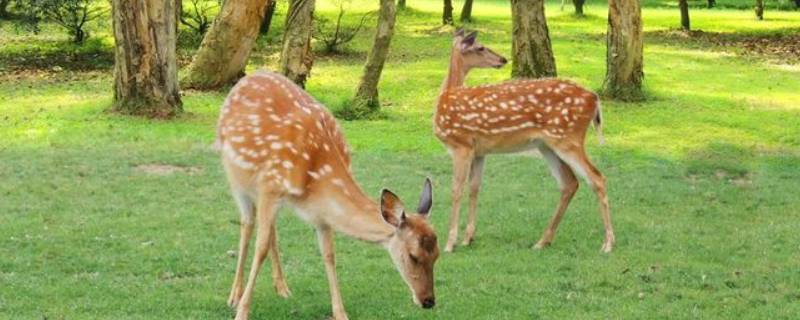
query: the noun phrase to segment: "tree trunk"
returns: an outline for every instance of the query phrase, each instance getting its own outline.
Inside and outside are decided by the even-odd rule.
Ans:
[[[796,6],[796,8],[800,9],[800,0],[794,0],[794,2]]]
[[[399,10],[400,8],[401,10],[406,8],[406,0],[398,0],[397,6]],[[800,1],[800,0],[796,0],[799,1]]]
[[[709,9],[714,7],[716,3],[716,0],[708,0],[707,2],[707,6]],[[796,0],[799,1],[800,1],[800,0]]]
[[[120,113],[160,118],[166,118],[174,116],[183,110],[178,88],[176,50],[177,22],[175,10],[179,7],[180,0],[142,0],[136,1],[112,0],[113,29],[115,40],[114,96],[112,110]]]
[[[353,102],[343,114],[347,118],[361,118],[380,109],[378,86],[383,67],[388,55],[396,18],[396,9],[393,0],[380,0],[380,9],[376,32],[372,48],[368,56],[360,82]]]
[[[573,0],[573,2],[575,9],[575,14],[581,16],[585,15],[584,14],[583,7],[585,3],[585,0]]]
[[[607,69],[604,84],[604,95],[623,100],[639,100],[644,98],[642,90],[643,70],[643,43],[642,34],[641,11],[639,0],[609,0],[609,11],[607,41]]]
[[[270,1],[265,8],[265,12],[263,20],[260,29],[260,34],[267,34],[271,26],[272,19],[276,10],[277,1]]]
[[[452,0],[444,0],[444,6],[443,10],[442,23],[445,25],[453,25],[453,11]]]
[[[471,22],[472,9],[473,5],[473,0],[465,0],[464,5],[463,5],[460,17],[460,21],[463,22]]]
[[[556,76],[556,67],[544,12],[544,0],[511,0],[512,8],[512,54],[513,58],[512,67],[512,77],[533,78]]]
[[[256,40],[267,2],[273,0],[229,0],[224,2],[220,11],[204,38],[189,68],[187,76],[183,79],[184,86],[199,89],[215,89],[233,83],[243,76],[247,60]]]
[[[285,30],[281,55],[281,73],[303,88],[310,73],[313,62],[313,56],[311,50],[311,38],[313,30],[313,15],[315,4],[315,0],[291,0],[285,23]]]
[[[763,16],[764,10],[763,0],[756,0],[755,9],[755,13],[758,20],[763,20]]]
[[[679,0],[679,6],[681,17],[681,26],[683,30],[683,31],[688,32],[690,31],[690,21],[688,5],[688,1],[686,0]]]

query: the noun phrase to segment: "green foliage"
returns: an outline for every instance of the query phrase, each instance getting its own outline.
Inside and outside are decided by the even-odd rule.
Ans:
[[[55,23],[65,30],[71,37],[73,43],[82,44],[89,36],[89,32],[86,27],[88,23],[105,15],[106,10],[94,4],[97,1],[91,0],[17,0],[17,6],[23,14],[23,20],[33,32],[38,32],[40,23],[44,21]]]
[[[312,37],[316,40],[322,43],[323,47],[322,52],[326,54],[341,53],[341,47],[352,41],[359,32],[369,20],[372,15],[373,17],[373,12],[369,12],[362,14],[357,24],[343,24],[342,20],[346,12],[346,3],[349,6],[350,1],[339,1],[339,11],[335,22],[331,22],[331,20],[321,15],[317,15],[314,22],[315,28]]]
[[[187,5],[186,1],[184,1],[179,21],[183,25],[190,29],[199,36],[204,35],[210,27],[214,19],[214,15],[218,10],[222,3],[221,0],[214,1],[204,0],[189,0]]]

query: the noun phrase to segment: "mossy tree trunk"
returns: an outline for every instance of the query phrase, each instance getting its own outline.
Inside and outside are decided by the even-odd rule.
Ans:
[[[689,14],[688,1],[686,0],[679,0],[679,7],[681,15],[681,27],[683,31],[688,32],[691,30],[690,27],[690,19]]]
[[[556,67],[544,11],[544,0],[511,0],[512,8],[512,77],[535,78],[556,76]]]
[[[443,3],[443,10],[442,21],[443,25],[453,25],[453,11],[452,0],[444,0]]]
[[[763,20],[764,7],[763,0],[756,0],[755,5],[755,10],[756,18],[759,20]]]
[[[473,0],[465,0],[464,4],[463,5],[460,17],[460,21],[463,22],[472,22],[472,17],[471,19],[472,14]]]
[[[281,73],[303,88],[310,73],[313,62],[313,55],[311,49],[311,38],[313,30],[313,17],[315,4],[315,0],[291,0],[285,23],[285,30],[281,55]]]
[[[584,10],[583,9],[585,2],[585,0],[573,0],[573,4],[575,9],[575,14],[581,16],[585,15],[584,14]]]
[[[376,32],[372,48],[367,58],[364,69],[353,103],[345,108],[347,108],[342,115],[346,118],[359,118],[364,117],[379,110],[380,106],[378,88],[379,82],[384,65],[388,55],[395,24],[396,16],[396,8],[393,0],[380,0],[380,9]]]
[[[141,0],[137,1],[121,0],[112,0],[113,29],[115,40],[114,94],[112,110],[119,113],[158,118],[167,118],[175,116],[182,111],[182,107],[177,78],[176,40],[177,34],[177,11],[180,7],[180,0]]]
[[[204,38],[189,68],[188,73],[182,80],[185,87],[200,89],[216,89],[235,82],[244,75],[244,70],[248,59],[257,38],[267,2],[272,0],[228,0],[223,3],[219,13]]]
[[[609,0],[609,8],[607,42],[607,68],[604,83],[604,94],[615,99],[626,100],[640,100],[644,98],[642,90],[643,72],[643,47],[641,13],[640,0]]]

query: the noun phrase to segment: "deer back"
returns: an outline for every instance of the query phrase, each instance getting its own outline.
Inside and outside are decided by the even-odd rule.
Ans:
[[[221,150],[226,169],[235,186],[247,189],[266,186],[296,197],[306,194],[320,181],[344,175],[349,177],[350,155],[345,141],[337,122],[327,109],[290,80],[279,74],[261,71],[243,78],[234,86],[224,102],[218,123],[217,145]]]

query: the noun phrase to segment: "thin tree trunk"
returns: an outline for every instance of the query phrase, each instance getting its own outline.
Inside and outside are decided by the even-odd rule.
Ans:
[[[463,22],[471,22],[472,20],[471,18],[472,14],[473,0],[465,0],[464,5],[463,5],[460,17],[460,21]]]
[[[583,9],[585,2],[585,0],[573,0],[573,2],[575,9],[575,14],[580,16],[584,15],[584,11]]]
[[[708,0],[707,2],[707,6],[709,9],[714,7],[716,3],[716,0]],[[800,1],[800,0],[796,0],[799,1]]]
[[[512,77],[535,78],[556,76],[556,67],[544,12],[544,0],[511,0],[512,8],[512,54],[513,58],[512,67]]]
[[[398,0],[397,7],[398,9],[402,9],[401,10],[406,8],[406,0]],[[800,1],[800,0],[796,0],[799,1]]]
[[[679,0],[679,7],[681,15],[681,26],[683,30],[683,31],[688,32],[691,30],[690,27],[690,21],[688,5],[688,1],[686,0]]]
[[[643,98],[642,81],[644,76],[643,69],[643,47],[641,13],[640,0],[609,0],[609,11],[607,41],[607,69],[604,84],[604,95],[623,100],[639,100]]]
[[[764,10],[763,0],[756,0],[755,7],[755,13],[758,20],[763,20],[763,16]]]
[[[800,0],[794,0],[794,2],[796,6],[796,8],[800,9]]]
[[[283,48],[281,54],[281,73],[303,88],[310,73],[313,62],[313,56],[311,50],[311,38],[313,30],[313,15],[315,4],[315,0],[291,0],[290,6],[288,11],[285,25],[286,29],[284,34],[283,43]]]
[[[166,118],[174,116],[182,111],[177,78],[177,63],[176,52],[177,22],[175,10],[179,7],[180,0],[142,0],[138,1],[112,0],[113,29],[115,40],[114,96],[112,110],[125,114],[139,115],[149,117]]]
[[[268,5],[265,8],[265,12],[263,20],[260,29],[260,34],[267,34],[271,26],[272,19],[276,10],[277,1],[269,1]]]
[[[387,58],[391,41],[393,35],[396,16],[396,11],[394,0],[380,0],[380,9],[376,32],[372,48],[368,56],[360,82],[350,110],[345,112],[345,117],[352,118],[356,118],[364,116],[379,110],[380,106],[379,99],[378,86],[383,67]]]
[[[224,2],[220,11],[204,38],[189,68],[187,76],[182,80],[185,87],[201,89],[215,89],[233,83],[243,76],[246,64],[258,34],[267,2],[273,0],[229,0]]]
[[[443,1],[444,5],[442,19],[442,23],[445,25],[453,25],[453,11],[452,0],[445,0]]]

